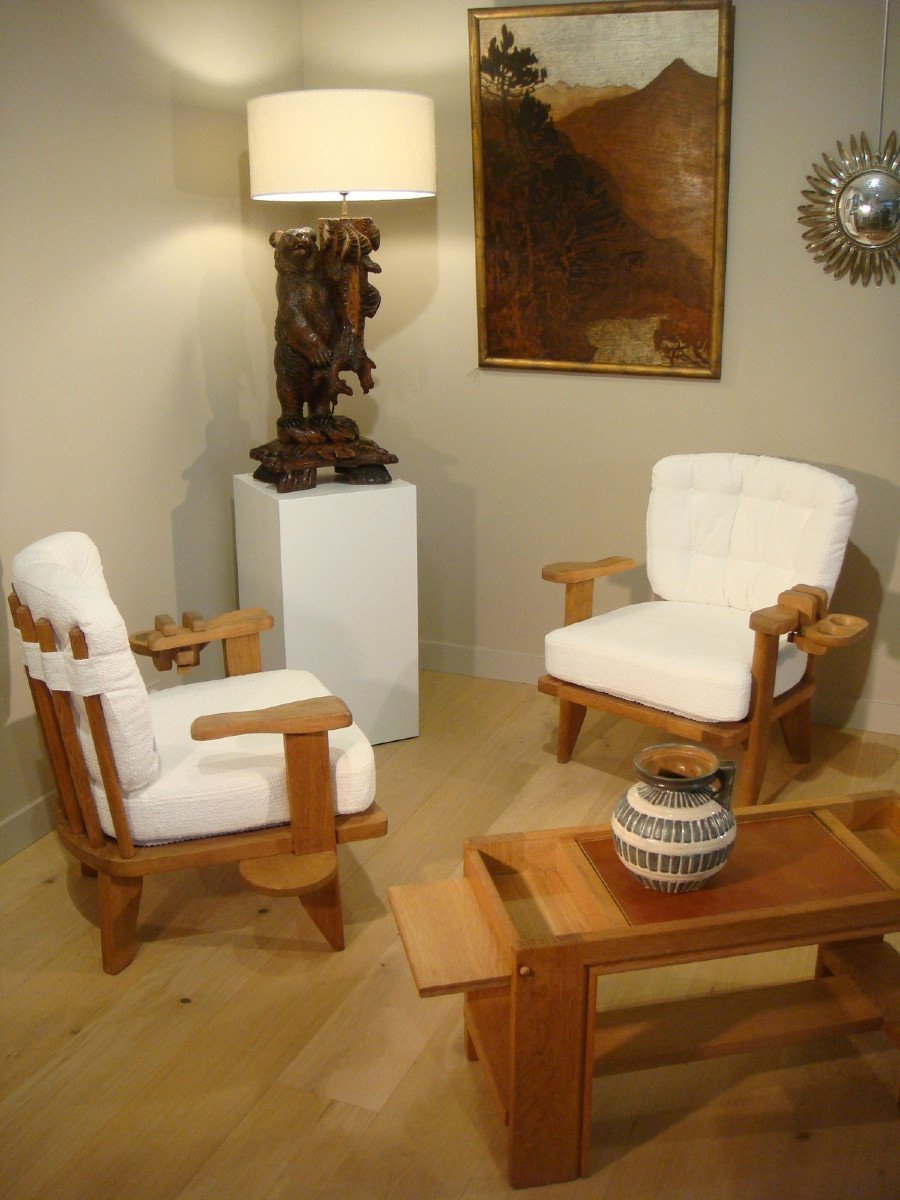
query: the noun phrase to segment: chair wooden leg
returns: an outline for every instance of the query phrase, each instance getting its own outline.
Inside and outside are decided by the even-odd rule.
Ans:
[[[827,947],[820,944],[817,948],[816,960],[814,969],[813,978],[818,979],[830,976],[833,973],[825,963],[824,957]]]
[[[561,698],[559,702],[559,718],[557,738],[557,761],[561,763],[569,762],[586,714],[586,707]]]
[[[464,1019],[464,1049],[467,1060],[473,1062],[478,1061],[479,1057],[475,1042],[470,1031],[470,1026],[471,992],[464,995],[463,1013]]]
[[[135,937],[143,881],[142,877],[117,877],[101,872],[98,877],[98,889],[102,961],[104,971],[110,974],[118,974],[133,960],[137,949]]]
[[[733,807],[753,806],[757,804],[767,764],[768,754],[768,742],[771,727],[767,723],[762,732],[764,736],[755,737],[752,729],[750,739],[737,773],[733,797]]]
[[[733,801],[735,807],[752,806],[757,803],[767,763],[772,721],[773,698],[779,638],[757,631],[755,635],[750,706],[750,728],[747,746],[736,780]]]
[[[467,1060],[473,1062],[478,1061],[478,1054],[473,1040],[467,1029],[464,1029],[464,1050]]]
[[[343,950],[345,945],[339,877],[335,875],[333,879],[318,890],[300,896],[300,900],[308,914],[334,950]]]
[[[779,723],[786,746],[793,761],[800,763],[808,763],[811,759],[811,701],[808,699],[780,717]]]

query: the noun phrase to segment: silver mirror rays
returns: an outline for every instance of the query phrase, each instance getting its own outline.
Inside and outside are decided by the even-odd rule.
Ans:
[[[872,151],[865,133],[850,138],[848,153],[838,141],[836,160],[823,153],[823,164],[813,164],[814,175],[806,177],[811,189],[801,193],[808,202],[798,208],[807,248],[824,269],[838,279],[848,276],[851,284],[872,282],[879,287],[885,278],[893,285],[900,270],[900,150],[896,132],[891,132],[882,151]]]

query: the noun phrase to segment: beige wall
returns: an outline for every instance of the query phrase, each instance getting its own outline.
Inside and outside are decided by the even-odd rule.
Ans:
[[[848,476],[860,491],[860,510],[837,602],[874,620],[874,635],[864,650],[825,663],[819,718],[897,731],[900,711],[896,546],[900,287],[865,290],[828,278],[804,251],[795,212],[810,164],[853,132],[877,130],[883,9],[881,0],[738,0],[723,378],[720,383],[477,369],[466,6],[461,0],[228,0],[6,0],[0,7],[3,28],[2,401],[0,569],[7,587],[11,555],[26,542],[58,528],[84,528],[101,547],[110,586],[130,627],[185,606],[212,612],[235,602],[231,475],[249,469],[246,449],[267,437],[276,411],[270,362],[273,285],[268,230],[311,219],[318,210],[248,201],[244,101],[258,92],[305,86],[383,86],[428,92],[437,101],[438,200],[379,206],[383,305],[366,338],[378,367],[376,391],[346,401],[345,411],[402,460],[396,473],[419,487],[422,664],[531,681],[539,671],[543,633],[560,619],[561,599],[538,575],[545,560],[623,553],[641,557],[649,467],[668,451],[727,449],[803,458]],[[46,828],[46,778],[18,661],[0,663],[0,701],[6,721],[0,741],[0,857]],[[893,14],[884,129],[900,126],[900,16]],[[644,592],[622,577],[600,588],[598,608]]]
[[[245,104],[248,95],[302,85],[301,13],[294,0],[190,0],[179,4],[140,0],[6,0],[0,9],[0,85],[3,89],[2,154],[2,328],[0,480],[0,566],[6,596],[12,554],[29,541],[58,529],[83,529],[99,544],[110,586],[130,628],[145,628],[155,613],[192,607],[211,614],[234,606],[236,593],[231,502],[231,475],[248,468],[247,449],[262,440],[275,409],[271,377],[272,275],[268,212],[248,199]],[[17,655],[6,659],[8,616],[4,602],[0,699],[5,724],[0,739],[0,856],[45,828],[48,805],[34,802],[49,785]]]

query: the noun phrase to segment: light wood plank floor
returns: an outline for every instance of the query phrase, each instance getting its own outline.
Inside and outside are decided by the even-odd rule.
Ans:
[[[388,838],[341,848],[348,944],[340,955],[329,951],[296,901],[267,899],[240,888],[235,869],[224,867],[146,881],[137,960],[118,978],[101,973],[93,884],[68,863],[51,835],[0,867],[0,1062],[0,1193],[8,1200],[270,1200],[486,1198],[513,1194],[505,1179],[505,1135],[477,1063],[463,1056],[460,997],[417,998],[385,899],[389,884],[446,877],[459,870],[462,840],[468,835],[602,821],[631,778],[631,756],[660,735],[625,722],[590,713],[573,763],[560,767],[553,758],[554,705],[528,686],[425,673],[420,738],[377,748],[379,798],[392,823]],[[594,1093],[591,1176],[540,1191],[541,1197],[714,1200],[896,1200],[900,1193],[900,1140],[895,1103],[900,1057],[879,1034],[599,1080]],[[898,786],[900,738],[818,729],[812,767],[796,767],[776,741],[763,796],[815,797]],[[616,977],[606,999],[619,1004],[629,990],[659,997],[797,977],[812,970],[809,952],[799,951]]]

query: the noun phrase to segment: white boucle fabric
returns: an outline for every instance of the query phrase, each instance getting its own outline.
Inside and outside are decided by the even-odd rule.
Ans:
[[[166,688],[149,696],[161,763],[160,776],[147,786],[127,792],[124,801],[133,838],[137,844],[155,844],[283,824],[289,820],[282,735],[254,734],[201,742],[191,740],[190,725],[201,714],[252,710],[330,694],[320,681],[307,671],[281,670]],[[372,804],[375,794],[374,751],[356,724],[328,733],[336,812],[346,814],[363,811]],[[102,828],[111,835],[112,826],[103,788],[93,788]]]
[[[722,606],[662,601],[633,605],[555,630],[545,640],[546,671],[559,679],[697,720],[716,722],[741,720],[748,715],[754,638],[746,611]],[[779,648],[775,692],[778,696],[800,681],[805,670],[806,656],[783,638]]]
[[[92,666],[78,673],[83,681],[92,675],[101,694],[111,745],[124,789],[144,787],[158,777],[159,767],[147,691],[131,651],[124,622],[109,595],[97,549],[89,537],[82,533],[63,531],[29,545],[12,559],[12,583],[17,596],[30,610],[34,619],[48,618],[53,629],[61,660],[41,667],[50,684],[61,682],[67,672],[70,630],[77,625],[84,632]],[[78,734],[92,782],[101,783],[99,766],[82,701],[76,698],[74,704]],[[81,682],[78,691],[88,686]]]
[[[653,591],[663,599],[724,605],[749,611],[775,604],[779,593],[799,584],[823,587],[831,595],[838,577],[857,504],[856,489],[847,481],[812,465],[759,456],[714,453],[670,456],[655,464],[647,522],[647,571]]]
[[[91,659],[76,659],[70,648],[43,652],[37,642],[26,642],[17,629],[18,639],[23,659],[30,677],[44,682],[52,690],[70,692],[82,697],[101,694],[103,690],[102,677]]]

